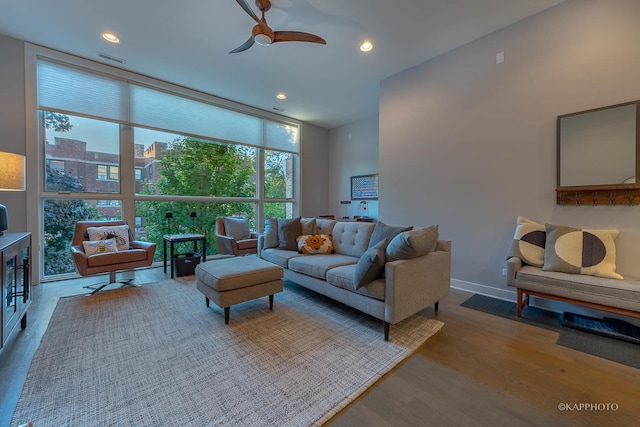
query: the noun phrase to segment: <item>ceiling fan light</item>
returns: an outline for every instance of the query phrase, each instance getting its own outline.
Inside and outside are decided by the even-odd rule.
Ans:
[[[267,35],[263,34],[256,34],[254,37],[254,42],[260,45],[264,46],[268,46],[272,44],[272,40]]]

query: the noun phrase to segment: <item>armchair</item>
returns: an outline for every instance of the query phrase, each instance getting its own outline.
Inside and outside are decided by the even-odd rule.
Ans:
[[[111,252],[106,252],[87,255],[83,242],[90,241],[88,231],[89,227],[109,227],[127,225],[127,221],[80,221],[76,224],[72,242],[71,250],[76,268],[81,277],[108,272],[110,281],[97,285],[84,286],[94,290],[88,295],[93,295],[109,284],[116,283],[116,271],[127,270],[139,267],[150,266],[153,262],[156,247],[155,243],[135,241],[132,231],[129,227],[128,234],[129,239],[128,249]],[[129,281],[120,281],[126,285],[134,285]]]
[[[258,237],[258,233],[250,233],[248,219],[241,217],[216,217],[215,236],[216,244],[219,254],[236,255],[240,255],[253,254],[257,253]]]

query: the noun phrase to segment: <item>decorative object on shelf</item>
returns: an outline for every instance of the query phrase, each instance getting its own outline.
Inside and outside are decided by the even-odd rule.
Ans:
[[[368,210],[367,212],[368,206],[368,201],[362,200],[364,201],[360,201],[359,206],[359,216],[362,217],[367,217],[368,215]]]
[[[192,233],[195,233],[196,227],[196,223],[197,213],[194,211],[193,210],[190,214],[190,216],[192,219]]]
[[[368,174],[370,175],[351,176],[351,200],[378,200],[378,174]]]
[[[348,209],[348,205],[352,204],[351,203],[351,201],[347,200],[342,200],[344,201],[340,201],[340,203],[343,207],[344,210],[343,215],[343,219],[347,219],[349,218]]]
[[[1,167],[0,178],[0,191],[25,191],[26,187],[25,182],[25,157],[21,155],[4,152],[0,152],[0,163]],[[7,211],[4,205],[0,204],[0,237],[3,233],[8,228]]]
[[[171,212],[166,212],[165,214],[167,230],[167,234],[172,234],[171,231],[171,223],[173,219],[173,213]]]

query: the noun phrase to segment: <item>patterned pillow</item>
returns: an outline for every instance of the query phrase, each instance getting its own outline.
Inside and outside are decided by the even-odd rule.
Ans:
[[[546,224],[546,246],[543,270],[587,275],[617,279],[624,279],[621,275],[616,272],[616,250],[614,241],[618,234],[619,230],[606,230],[578,229],[570,227]]]
[[[506,258],[516,257],[521,259],[524,263],[541,268],[544,264],[546,235],[545,226],[532,221],[518,215],[517,221],[517,225],[513,239],[508,253]]]
[[[298,253],[303,254],[331,254],[335,253],[332,242],[332,236],[323,234],[319,235],[302,235],[297,238]]]
[[[90,241],[97,241],[111,239],[115,239],[118,251],[129,250],[129,225],[121,225],[119,226],[87,227],[87,231]]]
[[[83,241],[84,252],[87,256],[91,256],[97,254],[113,252],[117,252],[117,245],[115,239],[106,239],[108,240],[94,241]]]

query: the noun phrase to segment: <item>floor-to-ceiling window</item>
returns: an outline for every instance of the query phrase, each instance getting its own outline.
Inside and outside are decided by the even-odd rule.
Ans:
[[[83,219],[126,219],[134,229],[137,238],[158,243],[157,260],[162,258],[162,235],[168,233],[198,232],[208,235],[208,253],[215,253],[214,231],[215,217],[222,215],[241,215],[249,218],[254,228],[259,230],[264,216],[290,217],[299,211],[297,187],[299,182],[299,122],[277,119],[210,102],[210,96],[168,90],[167,83],[155,88],[147,77],[136,81],[136,75],[120,71],[113,74],[99,72],[82,60],[67,62],[39,56],[37,60],[37,89],[39,176],[38,200],[40,233],[36,233],[41,244],[40,278],[46,280],[75,272],[69,249],[74,223]],[[166,212],[172,212],[172,219],[166,219]]]

